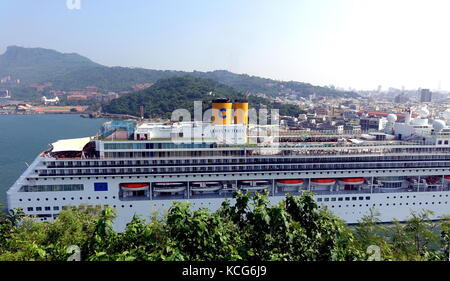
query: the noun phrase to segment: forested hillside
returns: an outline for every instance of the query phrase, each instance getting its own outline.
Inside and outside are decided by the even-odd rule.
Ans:
[[[212,100],[217,98],[242,99],[248,99],[249,103],[252,108],[258,109],[264,106],[270,109],[273,108],[279,109],[281,115],[291,115],[295,116],[303,112],[298,106],[292,105],[284,105],[272,102],[267,99],[258,97],[252,95],[246,96],[232,88],[212,80],[197,78],[190,76],[183,76],[160,80],[151,87],[142,91],[125,95],[117,99],[111,101],[108,105],[104,106],[103,111],[116,114],[126,114],[139,116],[140,106],[144,104],[145,110],[145,117],[159,117],[170,118],[173,111],[177,109],[188,109],[193,115],[194,101],[203,101],[203,110],[210,108]]]
[[[307,97],[313,94],[331,97],[357,97],[357,93],[341,91],[332,88],[316,86],[306,83],[292,81],[288,82],[253,76],[245,74],[237,74],[224,70],[219,70],[208,72],[193,71],[193,72],[136,68],[118,67],[109,67],[98,64],[85,57],[74,53],[66,54],[43,48],[26,48],[15,46],[9,46],[4,54],[0,55],[0,78],[10,76],[15,80],[21,79],[20,88],[12,92],[19,92],[26,97],[27,92],[22,90],[32,83],[52,83],[46,90],[62,90],[66,91],[77,90],[82,90],[89,86],[93,86],[102,91],[130,91],[134,85],[144,83],[154,83],[159,80],[179,76],[184,76],[188,75],[205,79],[210,79],[228,86],[232,87],[241,92],[249,92],[255,94],[262,94],[273,97],[284,95],[294,95],[298,97]]]

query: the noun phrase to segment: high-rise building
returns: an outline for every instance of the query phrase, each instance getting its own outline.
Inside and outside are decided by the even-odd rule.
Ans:
[[[374,130],[378,130],[379,128],[379,118],[372,118],[366,117],[368,118],[361,118],[360,121],[361,130],[364,131]]]
[[[428,89],[421,89],[420,94],[420,101],[423,102],[431,102],[432,100],[432,92]]]
[[[398,95],[394,98],[394,102],[397,103],[405,103],[409,101],[409,98],[403,93]]]

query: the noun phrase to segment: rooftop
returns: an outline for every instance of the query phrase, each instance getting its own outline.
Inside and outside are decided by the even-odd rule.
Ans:
[[[75,151],[81,152],[85,146],[85,145],[89,143],[92,139],[91,137],[83,137],[85,138],[68,139],[60,140],[51,144],[53,148],[52,151],[53,152]]]

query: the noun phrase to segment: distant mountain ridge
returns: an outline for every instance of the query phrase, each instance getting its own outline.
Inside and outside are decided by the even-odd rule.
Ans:
[[[87,58],[77,54],[73,53],[68,54],[60,53],[56,51],[42,48],[26,48],[15,46],[9,46],[4,54],[0,56],[0,76],[5,76],[9,75],[20,79],[26,83],[33,83],[48,82],[54,77],[60,75],[65,75],[73,71],[89,68],[102,67],[101,65],[93,62]]]
[[[86,57],[73,53],[67,54],[43,48],[27,48],[15,46],[9,46],[4,54],[0,55],[0,77],[11,76],[15,79],[21,79],[23,85],[34,83],[42,83],[49,82],[53,85],[48,89],[63,90],[82,90],[89,86],[94,86],[104,91],[131,91],[133,85],[141,83],[154,83],[161,79],[187,75],[205,79],[210,79],[234,88],[239,91],[265,95],[275,97],[280,95],[295,95],[299,97],[307,97],[313,94],[320,96],[337,97],[358,97],[357,93],[340,91],[326,87],[315,86],[305,83],[292,81],[286,82],[242,74],[237,74],[224,70],[219,70],[208,72],[167,71],[138,68],[116,67],[108,67],[94,62]]]

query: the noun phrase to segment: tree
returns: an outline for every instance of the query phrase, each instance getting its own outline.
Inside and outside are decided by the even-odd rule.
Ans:
[[[352,245],[354,239],[353,234],[349,231],[341,220],[331,214],[328,210],[320,209],[314,199],[311,193],[304,193],[301,197],[288,196],[286,200],[275,206],[269,206],[268,195],[256,193],[252,198],[249,194],[235,193],[236,204],[232,206],[226,201],[219,212],[225,219],[229,219],[238,226],[237,230],[242,239],[242,243],[239,248],[239,253],[243,260],[259,261],[276,260],[296,261],[341,260],[355,260],[362,259],[364,255]]]
[[[233,196],[234,204],[227,199],[215,213],[205,208],[194,210],[189,203],[175,202],[166,214],[153,215],[149,222],[135,215],[123,232],[116,232],[113,227],[115,212],[112,207],[88,206],[72,207],[62,211],[53,222],[39,222],[17,210],[0,215],[0,260],[21,261],[63,261],[69,259],[71,246],[76,244],[81,250],[81,259],[88,261],[348,261],[368,260],[367,247],[373,245],[380,247],[382,260],[448,260],[450,240],[450,218],[444,218],[439,224],[431,221],[429,212],[413,213],[408,221],[403,223],[395,222],[391,225],[382,225],[375,212],[363,218],[357,227],[349,227],[340,219],[318,205],[312,193],[306,191],[300,196],[288,196],[279,204],[271,205],[267,193],[245,194],[237,191]]]
[[[35,260],[39,261],[50,260],[66,260],[71,254],[67,252],[67,248],[72,245],[80,245],[84,243],[92,232],[100,209],[99,207],[80,206],[70,208],[62,211],[57,219],[53,222],[38,222],[31,217],[24,216],[21,211],[11,212],[8,216],[12,219],[2,220],[2,226],[5,221],[11,221],[7,226],[7,235],[6,239],[2,239],[3,243],[0,243],[0,260],[29,261]]]
[[[355,234],[357,247],[358,247],[362,250],[366,250],[370,248],[368,247],[375,246],[380,249],[380,255],[382,260],[393,260],[393,255],[391,246],[386,239],[388,235],[388,231],[386,227],[382,225],[378,217],[380,214],[373,209],[371,209],[369,215],[363,217],[354,228],[354,232]]]

